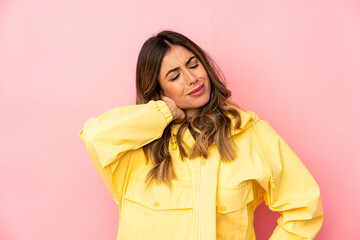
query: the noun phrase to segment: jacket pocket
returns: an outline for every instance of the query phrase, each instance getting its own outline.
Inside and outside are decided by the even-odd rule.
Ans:
[[[216,210],[217,212],[217,219],[216,217],[217,225],[217,239],[233,239],[239,240],[245,239],[249,226],[249,214],[248,204],[254,199],[252,185],[251,181],[246,181],[242,183],[241,182],[240,186],[230,188],[222,187],[218,187],[217,202]]]
[[[147,189],[145,186],[145,182],[135,179],[130,182],[125,196],[123,221],[126,221],[130,232],[133,237],[132,239],[149,239],[149,235],[153,239],[168,239],[169,236],[177,236],[173,239],[188,239],[191,228],[193,209],[193,189],[191,184],[175,184],[170,188],[164,184],[151,184]]]

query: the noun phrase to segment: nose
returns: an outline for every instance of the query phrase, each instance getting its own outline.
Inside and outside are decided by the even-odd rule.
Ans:
[[[197,80],[197,79],[196,75],[191,72],[187,69],[185,70],[184,71],[184,78],[187,85],[190,85],[196,82]]]

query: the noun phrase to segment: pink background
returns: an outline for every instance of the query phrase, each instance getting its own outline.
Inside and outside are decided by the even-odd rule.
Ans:
[[[118,216],[117,206],[112,200],[89,158],[83,145],[77,136],[85,120],[114,107],[133,104],[135,97],[134,79],[137,55],[143,42],[154,33],[166,28],[184,33],[209,52],[222,69],[233,92],[233,100],[246,110],[251,110],[270,123],[295,151],[319,183],[324,204],[325,220],[317,240],[360,239],[359,218],[360,214],[359,199],[359,155],[354,153],[359,147],[360,37],[360,1],[307,0],[303,1],[195,1],[103,1],[75,0],[47,1],[43,0],[21,1],[2,0],[0,4],[0,129],[1,136],[0,154],[0,239],[9,240],[116,239]],[[269,212],[264,204],[256,212],[255,224],[258,240],[267,239],[275,226],[278,214]]]

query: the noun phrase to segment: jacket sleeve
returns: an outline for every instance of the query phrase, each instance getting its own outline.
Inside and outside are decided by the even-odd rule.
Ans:
[[[97,170],[116,203],[119,204],[126,173],[127,163],[130,158],[132,150],[137,149],[161,137],[164,129],[172,120],[171,112],[165,102],[160,101],[151,101],[146,104],[142,104],[115,108],[107,111],[102,115],[93,117],[86,121],[78,136],[85,145],[88,153]]]
[[[269,240],[307,240],[314,239],[321,227],[323,219],[323,212],[319,186],[305,166],[284,140],[271,128],[269,124],[264,124],[267,126],[265,130],[265,135],[272,135],[271,140],[267,146],[265,151],[268,158],[269,166],[268,172],[272,171],[274,183],[273,187],[269,182],[265,195],[265,202],[272,211],[279,212],[281,215],[278,220],[278,224]]]

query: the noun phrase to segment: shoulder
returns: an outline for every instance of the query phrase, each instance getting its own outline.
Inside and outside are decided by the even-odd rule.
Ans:
[[[265,143],[266,142],[270,142],[276,135],[277,137],[277,133],[273,128],[269,122],[261,118],[258,114],[253,111],[248,110],[248,111],[241,109],[237,107],[237,111],[239,112],[241,118],[241,122],[239,130],[235,128],[234,121],[233,124],[232,135],[238,135],[236,134],[247,135],[256,135],[258,139],[259,137],[263,139]]]

